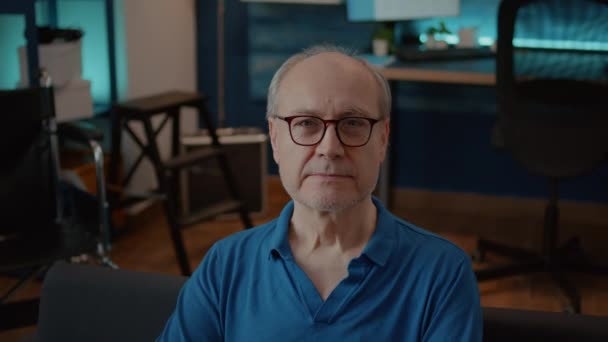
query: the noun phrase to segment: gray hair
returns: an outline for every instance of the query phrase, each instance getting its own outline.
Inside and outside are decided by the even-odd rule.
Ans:
[[[308,58],[319,54],[332,52],[341,54],[359,61],[373,76],[380,90],[379,103],[379,107],[382,117],[389,117],[391,110],[391,91],[388,82],[378,70],[362,58],[358,57],[356,51],[342,47],[333,45],[324,44],[322,45],[317,45],[304,49],[303,51],[292,56],[281,65],[274,75],[269,86],[267,101],[267,119],[273,115],[277,115],[276,111],[278,91],[281,82],[287,73],[298,63]]]

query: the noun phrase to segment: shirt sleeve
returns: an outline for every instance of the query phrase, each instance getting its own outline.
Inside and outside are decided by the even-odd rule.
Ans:
[[[220,257],[215,244],[210,250],[192,276],[184,285],[179,294],[175,310],[169,318],[162,332],[156,341],[223,341],[223,335],[219,300],[221,277],[221,268]]]
[[[480,303],[478,285],[469,260],[462,258],[455,272],[449,272],[450,276],[441,279],[432,302],[430,322],[426,327],[422,340],[427,342],[442,341],[468,341],[481,342],[483,333],[483,321]]]

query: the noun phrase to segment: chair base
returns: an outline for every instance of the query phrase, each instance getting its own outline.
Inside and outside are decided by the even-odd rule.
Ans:
[[[575,237],[569,240],[552,253],[538,253],[521,248],[514,247],[483,239],[478,239],[478,246],[473,256],[474,261],[483,262],[486,252],[491,252],[495,254],[513,259],[516,262],[506,265],[479,270],[475,272],[478,282],[524,274],[542,272],[549,273],[569,301],[563,310],[575,313],[580,313],[581,307],[581,299],[579,291],[566,276],[566,272],[575,272],[596,275],[608,275],[608,267],[595,265],[586,258],[579,239]]]

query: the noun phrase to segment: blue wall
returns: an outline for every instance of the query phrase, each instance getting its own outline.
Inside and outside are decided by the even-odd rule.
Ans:
[[[9,15],[0,15],[0,89],[11,89],[15,88],[20,78],[18,47],[24,45],[25,41],[23,33],[25,28],[25,20],[23,16]]]
[[[491,131],[496,117],[494,89],[486,87],[399,83],[396,96],[398,104],[393,113],[392,168],[393,184],[398,187],[420,188],[443,191],[459,191],[485,194],[542,197],[546,196],[546,182],[543,178],[531,176],[505,153],[494,150],[490,142]],[[346,10],[343,5],[329,6],[271,4],[244,4],[237,0],[226,0],[226,57],[225,62],[226,126],[257,126],[266,129],[265,114],[265,92],[272,73],[286,57],[312,44],[330,42],[356,48],[363,52],[368,49],[373,27],[372,23],[350,23],[346,21]],[[216,54],[216,12],[215,1],[198,1],[199,88],[211,96],[211,109],[216,112],[217,59]],[[460,18],[445,18],[447,26],[454,30],[467,26],[478,26],[481,35],[495,37],[496,13],[498,0],[462,0]],[[604,167],[590,175],[563,183],[562,194],[564,198],[608,202],[608,168]],[[422,31],[429,25],[438,23],[439,18],[412,22],[405,26]],[[276,167],[271,159],[269,165],[271,172],[276,173]]]
[[[94,102],[98,104],[108,104],[110,100],[110,82],[107,31],[105,7],[105,0],[57,0],[57,26],[61,28],[74,28],[81,29],[84,33],[82,40],[82,78],[91,81],[91,90]],[[0,19],[0,89],[10,89],[15,88],[19,79],[19,63],[17,51],[19,46],[25,45],[24,35],[25,21],[23,16],[1,14]],[[116,41],[116,56],[118,67],[118,89],[120,97],[126,92],[127,83],[126,62],[126,51],[124,37],[124,23],[122,9],[122,0],[114,0],[115,29]],[[36,4],[36,17],[37,25],[43,26],[49,25],[48,6],[47,1],[39,0]]]

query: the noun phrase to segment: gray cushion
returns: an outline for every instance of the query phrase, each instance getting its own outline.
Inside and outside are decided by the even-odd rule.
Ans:
[[[178,293],[187,278],[167,275],[112,269],[94,266],[57,263],[48,272],[43,285],[41,296],[37,336],[37,341],[153,341],[160,333],[166,321],[174,309]]]

